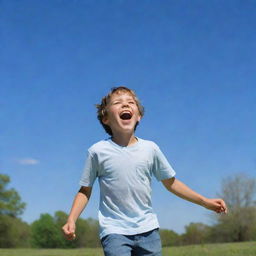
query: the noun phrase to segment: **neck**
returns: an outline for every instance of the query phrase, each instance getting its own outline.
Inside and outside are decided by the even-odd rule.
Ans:
[[[135,136],[133,135],[135,134],[119,134],[115,133],[114,135],[113,133],[112,139],[115,143],[121,146],[129,146],[137,142],[137,140]]]

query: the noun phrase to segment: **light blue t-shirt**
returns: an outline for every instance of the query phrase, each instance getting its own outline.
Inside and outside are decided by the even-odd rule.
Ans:
[[[159,227],[158,221],[155,213],[153,212],[151,200],[151,181],[153,174],[159,180],[167,179],[172,177],[176,174],[159,148],[154,142],[137,138],[138,141],[130,146],[124,147],[117,144],[110,139],[100,141],[89,148],[84,170],[79,185],[92,187],[96,178],[98,178],[100,189],[99,218],[100,230],[100,238],[112,233],[128,235],[132,235],[146,232]]]

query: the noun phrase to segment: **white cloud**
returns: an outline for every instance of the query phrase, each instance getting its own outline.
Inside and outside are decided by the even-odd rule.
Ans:
[[[18,159],[17,162],[22,165],[35,165],[39,164],[39,160],[31,158],[21,158],[23,159]]]

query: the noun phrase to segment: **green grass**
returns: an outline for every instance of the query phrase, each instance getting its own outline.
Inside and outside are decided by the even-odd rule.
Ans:
[[[163,255],[165,256],[169,255],[174,256],[256,256],[256,242],[246,242],[242,243],[230,243],[216,244],[198,245],[194,245],[178,247],[173,247],[163,248]]]
[[[0,255],[3,256],[102,256],[104,255],[102,251],[102,249],[89,249],[85,248],[83,249],[0,249]]]
[[[243,243],[234,243],[216,244],[196,245],[177,247],[171,247],[163,248],[163,256],[223,256],[256,256],[256,242],[245,242]],[[0,249],[0,255],[3,256],[103,256],[102,249]]]

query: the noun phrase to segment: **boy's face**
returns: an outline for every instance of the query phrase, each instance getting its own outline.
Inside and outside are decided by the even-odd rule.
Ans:
[[[117,92],[112,95],[106,107],[107,113],[106,117],[103,118],[103,123],[107,125],[111,128],[113,134],[117,133],[115,132],[122,133],[132,133],[134,132],[134,128],[137,122],[139,122],[141,118],[136,102],[132,95],[127,92]]]

